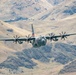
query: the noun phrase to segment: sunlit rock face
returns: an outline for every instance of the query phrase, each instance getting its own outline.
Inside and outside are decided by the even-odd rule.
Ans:
[[[16,1],[8,0],[9,1],[5,0],[1,0],[0,7],[0,19],[1,19],[8,22],[10,22],[14,21],[12,22],[22,20],[27,20],[28,18],[33,16],[45,10],[46,7],[41,6],[40,3],[43,1],[39,0],[14,0]]]

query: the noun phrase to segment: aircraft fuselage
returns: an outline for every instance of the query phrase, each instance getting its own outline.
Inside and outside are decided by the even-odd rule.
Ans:
[[[37,37],[39,38],[34,38],[36,39],[31,41],[31,42],[34,48],[35,47],[45,46],[47,42],[47,39],[44,37]]]

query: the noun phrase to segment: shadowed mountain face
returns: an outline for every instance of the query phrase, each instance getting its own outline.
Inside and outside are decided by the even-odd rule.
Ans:
[[[59,63],[64,64],[68,63],[70,61],[74,60],[76,57],[76,46],[66,44],[62,43],[55,43],[57,44],[52,44],[48,45],[38,48],[32,48],[24,50],[21,52],[16,52],[15,55],[17,56],[10,56],[6,59],[8,60],[3,61],[5,62],[0,63],[0,70],[2,68],[6,68],[14,70],[15,68],[16,70],[20,67],[25,67],[30,69],[35,67],[33,66],[39,65],[37,63],[32,60],[33,59],[37,60],[43,63],[47,63],[46,64],[50,62],[50,58],[55,58],[51,61],[54,62],[54,61]]]
[[[65,10],[63,10],[63,14],[65,15],[62,15],[67,17],[68,15],[72,15],[76,13],[76,1],[74,1],[68,6],[69,5],[65,6]]]
[[[68,73],[76,72],[76,60],[70,63],[70,64],[65,66],[59,73],[61,74]]]
[[[63,0],[63,3],[57,6],[51,10],[49,10],[45,13],[42,15],[41,15],[39,19],[42,20],[47,20],[45,19],[50,20],[48,19],[52,20],[63,19],[71,15],[72,15],[76,14],[76,1],[75,0],[68,2],[70,1],[65,0],[64,2]]]
[[[46,0],[49,2],[53,5],[57,5],[65,0]]]

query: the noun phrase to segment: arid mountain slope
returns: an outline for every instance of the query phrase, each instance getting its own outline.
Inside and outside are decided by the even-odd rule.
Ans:
[[[74,0],[72,0],[68,1],[70,0],[66,0],[64,1],[58,5],[53,7],[53,8],[39,14],[34,16],[33,18],[35,19],[44,20],[60,20],[65,18],[76,13],[76,1]]]
[[[68,34],[72,33],[76,33],[76,0],[14,0],[16,1],[8,0],[1,0],[0,5],[0,38],[13,38],[13,36],[17,35],[21,37],[25,37],[25,35],[31,34],[31,24],[33,24],[35,31],[35,36],[39,36],[41,35],[45,36],[49,33],[55,33],[55,35],[60,35],[59,33],[63,32],[62,31],[67,33]],[[44,46],[37,48],[33,48],[31,44],[29,43],[24,42],[23,44],[16,44],[12,42],[0,42],[0,74],[3,75],[55,75],[62,74],[66,75],[70,74],[68,72],[72,73],[72,75],[75,74],[76,68],[75,63],[76,65],[76,35],[74,36],[70,36],[65,39],[67,40],[61,40],[61,38],[60,37],[58,42],[56,42],[48,41],[46,46]],[[74,69],[73,67],[74,65]],[[4,21],[6,22],[3,22]]]
[[[0,21],[0,39],[7,38],[14,38],[14,36],[18,35],[19,36],[23,36],[24,37],[26,35],[30,34],[30,32],[26,30],[21,29],[15,26],[9,24],[2,21]],[[23,45],[16,44],[12,42],[1,42],[0,40],[0,61],[1,63],[4,59],[5,61],[5,58],[11,54],[13,53],[11,52],[15,52],[19,50],[21,51],[23,49],[27,47],[24,43]]]

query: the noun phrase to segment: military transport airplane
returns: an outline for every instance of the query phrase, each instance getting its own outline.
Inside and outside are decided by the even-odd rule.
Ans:
[[[76,35],[76,33],[72,34],[66,34],[66,32],[63,32],[58,35],[56,35],[52,33],[48,34],[47,36],[43,36],[35,37],[33,25],[31,25],[32,31],[32,36],[29,36],[29,35],[23,38],[18,37],[17,35],[13,38],[8,38],[0,39],[0,41],[12,41],[16,43],[22,44],[23,42],[24,41],[32,44],[34,48],[35,47],[45,46],[47,42],[47,40],[54,41],[58,41],[58,38],[61,38],[62,41],[62,39],[66,40],[64,39],[68,37],[66,36],[75,35]]]

